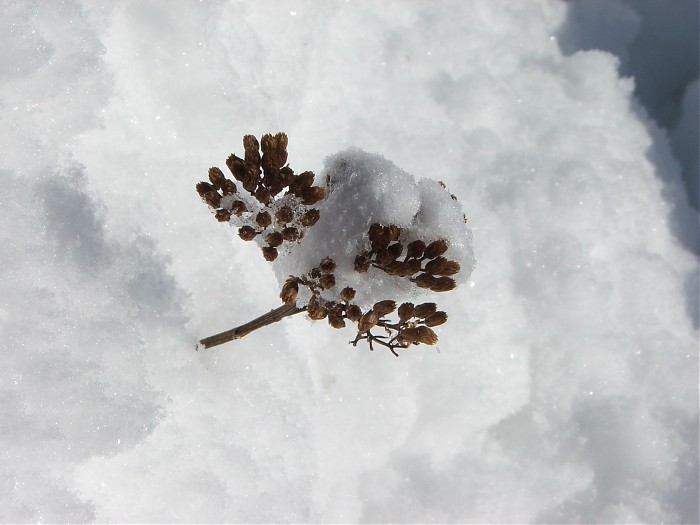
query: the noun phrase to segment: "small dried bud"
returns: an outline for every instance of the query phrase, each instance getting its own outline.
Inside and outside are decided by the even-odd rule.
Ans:
[[[245,154],[245,162],[259,168],[261,160],[260,155],[259,149],[259,145],[258,141],[254,135],[245,135],[243,138],[243,143]]]
[[[292,304],[296,301],[298,294],[298,283],[297,279],[292,277],[287,280],[281,291],[280,296],[281,299],[284,304]]]
[[[366,254],[359,254],[355,259],[354,264],[354,268],[356,272],[362,273],[367,272],[370,266],[371,258]]]
[[[231,206],[231,210],[233,214],[237,216],[241,216],[243,213],[247,211],[247,208],[244,202],[240,201],[233,201]]]
[[[425,325],[431,327],[440,325],[446,322],[448,317],[445,311],[438,311],[433,314],[427,317],[424,321]]]
[[[314,268],[307,274],[313,279],[317,279],[321,276],[321,272],[319,268]]]
[[[422,303],[422,304],[415,306],[414,313],[414,317],[423,319],[435,313],[437,308],[435,303]]]
[[[277,221],[283,224],[286,224],[290,222],[294,219],[294,213],[291,207],[287,206],[283,206],[275,214]]]
[[[353,300],[356,294],[356,292],[353,288],[349,287],[346,287],[341,291],[340,296],[343,301],[349,302]]]
[[[449,276],[454,275],[460,272],[461,268],[460,264],[455,261],[447,261],[444,267],[437,275],[445,276]]]
[[[422,273],[412,280],[418,287],[423,288],[429,288],[435,284],[436,278],[429,274]]]
[[[413,275],[421,270],[421,264],[420,260],[416,259],[411,259],[404,262],[403,265],[403,274],[406,276]]]
[[[383,227],[378,223],[373,223],[370,227],[368,231],[370,242],[374,243],[381,236],[383,231]]]
[[[292,227],[286,227],[281,232],[284,239],[284,240],[288,241],[293,242],[299,239],[299,232],[296,228]]]
[[[254,197],[262,204],[266,205],[272,200],[272,195],[269,189],[262,186],[259,186],[254,192]]]
[[[326,317],[328,313],[327,309],[323,306],[320,305],[316,296],[313,296],[309,302],[307,306],[307,312],[309,316],[312,320],[320,320]]]
[[[359,306],[352,304],[347,307],[346,315],[349,320],[353,322],[357,322],[363,315],[361,310]]]
[[[335,262],[332,258],[328,257],[324,257],[320,262],[319,266],[322,271],[326,272],[330,272],[334,271],[336,267],[336,263]]]
[[[229,221],[231,216],[231,212],[229,210],[223,209],[218,209],[220,210],[216,210],[215,217],[219,222],[227,222]]]
[[[344,319],[340,316],[336,314],[332,313],[331,312],[328,316],[328,321],[330,326],[334,328],[339,329],[344,328],[346,325]]]
[[[312,186],[301,191],[299,195],[304,205],[311,205],[315,204],[324,198],[325,198],[326,193],[324,188],[316,186]]]
[[[387,233],[391,241],[397,241],[399,238],[401,232],[401,228],[395,225],[392,225],[388,226],[388,231]]]
[[[263,211],[259,213],[258,213],[256,217],[256,222],[260,227],[264,229],[271,225],[272,221],[272,219],[268,211]]]
[[[434,331],[429,328],[424,326],[409,328],[402,329],[399,333],[398,341],[401,343],[422,344],[434,345],[438,340],[437,336]]]
[[[263,154],[262,165],[265,170],[272,168],[281,168],[287,162],[287,152],[286,150],[288,142],[287,134],[279,133],[273,136],[269,134],[264,135],[261,139],[261,147]]]
[[[400,321],[405,322],[412,318],[414,314],[414,304],[409,302],[401,304],[398,309],[398,314]]]
[[[226,179],[222,171],[217,167],[211,167],[208,171],[209,178],[214,188],[218,190],[222,188],[224,184]]]
[[[430,287],[431,291],[438,292],[443,292],[453,290],[457,286],[455,281],[449,277],[439,277],[434,284]]]
[[[380,228],[379,233],[374,235],[375,236],[370,236],[372,246],[375,250],[379,250],[386,249],[391,241],[391,231],[389,226],[385,228]]]
[[[443,257],[438,257],[426,263],[425,270],[426,272],[432,275],[438,275],[445,267],[447,260]]]
[[[253,227],[247,226],[243,226],[239,228],[238,233],[241,239],[245,241],[250,241],[254,239],[257,233]]]
[[[204,199],[205,195],[211,192],[216,192],[216,188],[211,184],[203,181],[198,183],[197,182],[196,189],[199,195]]]
[[[358,322],[358,328],[360,332],[366,332],[372,329],[379,321],[379,315],[373,310],[371,310],[362,315]]]
[[[283,243],[284,239],[281,233],[277,232],[274,232],[267,235],[266,240],[268,246],[275,248],[279,246]]]
[[[245,162],[240,158],[235,155],[230,155],[226,161],[227,166],[236,180],[243,182],[246,177],[246,171]]]
[[[320,218],[320,211],[316,209],[312,209],[307,211],[301,219],[302,226],[307,227],[312,227]]]
[[[335,276],[329,272],[328,274],[323,274],[319,279],[319,285],[324,289],[329,289],[335,286],[336,284]]]
[[[235,185],[232,180],[226,179],[224,179],[222,187],[222,191],[224,195],[228,195],[237,193],[237,189]]]
[[[379,317],[383,317],[393,312],[396,308],[396,302],[392,300],[385,300],[375,303],[372,309],[376,312]]]
[[[403,245],[397,242],[392,244],[387,248],[388,253],[390,253],[394,259],[395,259],[401,256],[403,249]]]
[[[424,257],[428,259],[433,259],[445,253],[448,249],[448,245],[445,240],[439,239],[429,244],[426,248],[424,252]]]
[[[220,208],[221,196],[212,185],[206,182],[201,182],[196,185],[197,191],[201,198],[210,206],[214,208]]]
[[[407,249],[406,258],[420,258],[423,254],[425,250],[426,246],[424,242],[420,240],[416,240],[408,244]]]
[[[283,187],[287,187],[290,186],[294,179],[294,172],[289,166],[285,166],[280,169],[280,181]]]
[[[299,194],[303,190],[312,186],[314,179],[314,173],[310,171],[306,171],[295,177],[289,186],[289,191],[294,194]]]
[[[270,262],[274,261],[277,257],[279,252],[275,249],[277,248],[267,246],[262,248],[262,252],[264,257],[266,261]]]
[[[405,276],[406,272],[405,266],[403,262],[394,260],[386,264],[381,267],[381,269],[390,275]]]

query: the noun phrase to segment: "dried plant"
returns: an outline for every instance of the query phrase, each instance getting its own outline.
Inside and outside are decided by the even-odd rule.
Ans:
[[[300,249],[306,231],[317,223],[320,217],[319,205],[326,196],[326,189],[314,185],[315,173],[307,171],[296,176],[287,163],[287,137],[283,132],[276,135],[264,135],[259,143],[251,134],[243,138],[244,159],[232,154],[226,163],[235,180],[239,182],[241,189],[217,167],[209,168],[209,182],[200,182],[196,188],[201,197],[214,211],[215,218],[221,222],[230,222],[238,227],[238,234],[245,241],[258,240],[266,261],[274,261],[283,247]],[[348,323],[356,325],[357,335],[350,343],[354,346],[364,339],[372,351],[376,345],[385,347],[398,357],[397,350],[420,344],[433,345],[439,340],[432,328],[445,323],[448,315],[431,302],[416,305],[404,301],[397,307],[397,298],[384,299],[363,310],[355,301],[356,291],[350,287],[338,288],[336,281],[336,263],[330,254],[323,254],[316,266],[303,275],[290,276],[283,285],[280,294],[282,306],[250,322],[228,331],[200,340],[205,349],[244,336],[252,331],[305,310],[311,320],[326,320],[331,327],[338,329],[346,327]],[[443,239],[408,239],[409,235],[396,225],[373,223],[367,232],[368,249],[357,254],[354,261],[354,271],[367,273],[373,268],[399,279],[404,279],[413,286],[436,292],[447,292],[457,287],[452,277],[460,271],[460,263],[447,258],[449,243]],[[305,304],[298,304],[301,288],[307,289]]]

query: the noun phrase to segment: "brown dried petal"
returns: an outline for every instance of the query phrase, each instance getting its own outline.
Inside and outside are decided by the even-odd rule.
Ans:
[[[284,240],[288,241],[293,242],[299,239],[299,232],[296,228],[292,227],[286,227],[281,232],[284,239]]]
[[[448,243],[442,239],[434,241],[427,246],[424,252],[424,257],[428,259],[433,259],[443,254],[447,251],[448,247]]]
[[[265,240],[269,246],[274,248],[280,246],[284,240],[283,235],[279,232],[274,232],[269,234],[268,234]]]
[[[286,224],[290,222],[294,219],[294,213],[291,207],[285,205],[278,209],[275,215],[278,222],[283,223],[281,224]]]
[[[296,278],[289,278],[286,282],[281,291],[280,296],[281,299],[284,304],[292,304],[296,301],[298,294],[298,283]]]
[[[379,316],[374,310],[370,310],[361,317],[358,322],[358,328],[360,332],[366,332],[372,329],[379,321]]]
[[[446,312],[442,311],[438,311],[433,314],[427,317],[424,322],[426,326],[432,327],[440,325],[446,322],[448,317]]]
[[[425,267],[425,271],[433,275],[438,275],[445,267],[447,260],[443,257],[437,257],[427,263]]]
[[[316,209],[312,209],[307,211],[301,219],[302,226],[307,227],[311,227],[320,219],[320,211]]]
[[[335,262],[332,258],[328,257],[324,257],[320,262],[319,267],[322,271],[326,272],[330,272],[334,271],[336,267],[336,263]]]
[[[439,277],[434,284],[430,287],[431,291],[438,292],[443,292],[453,290],[457,286],[455,281],[449,277]]]
[[[267,246],[262,248],[263,255],[266,261],[272,262],[276,259],[278,255],[278,250],[277,252],[276,248]]]
[[[414,313],[414,317],[423,319],[435,313],[437,308],[436,304],[431,302],[432,303],[423,303],[419,305],[415,306]]]
[[[362,316],[362,312],[359,306],[351,304],[347,308],[346,317],[351,321],[355,322],[359,320]]]
[[[429,288],[435,284],[436,278],[429,274],[421,273],[416,278],[412,279],[417,286],[421,288]]]
[[[346,287],[341,291],[340,296],[343,301],[349,302],[353,300],[356,294],[356,292],[353,288],[349,287]]]
[[[216,210],[215,217],[219,222],[227,222],[229,221],[231,216],[231,212],[229,210],[223,209],[218,209],[220,210]]]
[[[325,189],[321,187],[316,186],[312,186],[301,191],[299,195],[304,205],[311,205],[315,204],[324,198],[326,194]]]
[[[323,274],[319,279],[319,283],[322,288],[324,289],[328,289],[334,287],[336,284],[335,276],[332,274]]]
[[[398,313],[399,319],[403,322],[405,322],[412,318],[414,314],[414,304],[409,302],[401,304],[398,309]]]
[[[238,231],[239,236],[245,241],[250,241],[254,239],[257,233],[253,227],[247,226],[241,226]]]
[[[263,211],[259,213],[258,213],[256,217],[256,223],[262,228],[266,228],[271,225],[272,221],[272,219],[268,211]]]
[[[455,261],[447,261],[446,266],[445,264],[444,268],[437,274],[443,276],[449,276],[454,275],[460,272],[461,268],[460,264]]]
[[[415,240],[408,244],[406,254],[406,258],[418,258],[422,256],[426,248],[426,244],[421,240]]]
[[[379,317],[383,317],[393,312],[396,308],[396,302],[392,300],[385,300],[375,303],[372,309],[376,312]]]

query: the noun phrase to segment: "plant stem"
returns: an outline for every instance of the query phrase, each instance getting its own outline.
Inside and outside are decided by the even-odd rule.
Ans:
[[[206,349],[237,339],[241,338],[255,330],[279,321],[286,317],[296,314],[305,310],[305,307],[299,307],[295,304],[284,305],[270,311],[249,322],[234,328],[200,340],[200,344]]]

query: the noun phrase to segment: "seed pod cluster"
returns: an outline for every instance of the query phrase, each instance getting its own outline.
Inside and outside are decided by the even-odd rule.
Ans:
[[[231,222],[239,226],[238,235],[247,242],[259,238],[264,258],[270,262],[278,257],[278,249],[285,243],[294,243],[303,238],[306,230],[314,226],[321,216],[319,210],[313,207],[326,197],[324,187],[314,186],[314,172],[308,171],[296,175],[287,163],[287,151],[288,139],[285,133],[263,135],[260,142],[252,135],[247,135],[243,138],[244,158],[232,154],[225,163],[233,177],[240,185],[242,192],[234,181],[227,178],[219,168],[213,166],[209,171],[209,182],[199,182],[196,187],[200,196],[215,212],[215,218],[220,222]]]
[[[370,227],[368,233],[371,246],[370,250],[357,255],[355,259],[355,270],[359,272],[366,272],[371,267],[375,267],[391,275],[408,278],[418,287],[430,289],[435,292],[442,292],[451,290],[456,287],[456,282],[451,277],[459,272],[461,268],[458,262],[446,259],[443,255],[447,252],[449,245],[445,240],[439,239],[427,244],[421,240],[414,240],[404,245],[401,241],[401,228],[394,225],[384,226],[374,222]]]

